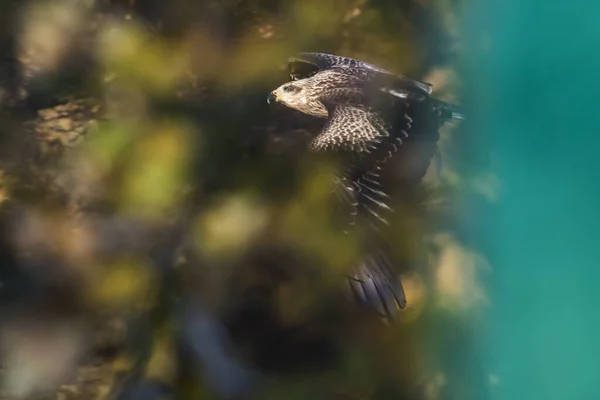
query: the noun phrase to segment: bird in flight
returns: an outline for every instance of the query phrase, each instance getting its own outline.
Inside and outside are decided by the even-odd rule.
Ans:
[[[408,140],[428,140],[437,143],[439,127],[448,121],[465,119],[464,114],[456,107],[431,97],[432,85],[390,72],[374,65],[351,58],[321,53],[301,53],[297,56],[289,59],[290,81],[273,90],[267,98],[268,103],[277,102],[306,114],[326,120],[321,132],[315,136],[309,144],[308,150],[315,152],[335,152],[344,156],[346,170],[338,179],[335,192],[348,210],[349,225],[355,226],[357,217],[362,216],[377,233],[382,223],[388,224],[385,214],[393,210],[387,205],[389,196],[380,184],[380,171]],[[374,238],[368,254],[352,272],[348,279],[355,298],[364,304],[373,307],[384,317],[392,319],[397,310],[405,307],[407,302],[401,280],[396,277],[386,244]],[[366,235],[375,238],[381,235]]]

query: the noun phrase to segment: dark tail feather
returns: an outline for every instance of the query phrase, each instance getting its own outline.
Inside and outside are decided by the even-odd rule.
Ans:
[[[406,299],[403,287],[401,281],[395,277],[391,271],[391,267],[387,258],[382,254],[369,256],[349,279],[350,287],[355,298],[359,303],[374,309],[382,316],[386,318],[393,319],[396,313],[400,310],[406,308]]]

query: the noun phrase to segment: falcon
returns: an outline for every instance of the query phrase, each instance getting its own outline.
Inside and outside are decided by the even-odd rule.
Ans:
[[[267,98],[268,103],[277,102],[303,113],[326,120],[322,129],[309,143],[308,150],[314,152],[327,152],[341,154],[345,171],[338,179],[335,192],[344,205],[348,207],[348,224],[355,227],[358,218],[362,217],[375,232],[380,232],[381,224],[388,224],[386,214],[392,211],[388,204],[389,197],[380,183],[380,171],[394,155],[403,155],[399,150],[411,140],[424,140],[432,142],[437,150],[438,128],[448,121],[464,119],[464,114],[456,107],[431,97],[432,85],[390,72],[374,65],[351,58],[321,53],[302,53],[289,60],[290,81],[273,90]],[[380,239],[382,235],[369,235],[368,253],[348,277],[349,285],[355,298],[363,304],[372,307],[384,317],[392,319],[399,309],[404,309],[407,303],[401,280],[396,276],[389,255],[389,245]]]

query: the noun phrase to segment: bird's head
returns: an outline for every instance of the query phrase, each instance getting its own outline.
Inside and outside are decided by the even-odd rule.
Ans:
[[[322,117],[327,117],[327,112],[325,108],[315,96],[311,96],[308,85],[303,85],[301,80],[289,82],[282,85],[270,93],[267,98],[267,103],[279,102],[291,108],[298,110],[307,114]]]
[[[280,102],[290,107],[295,108],[294,106],[307,103],[305,88],[299,85],[294,82],[290,82],[282,85],[270,93],[267,99],[268,103],[275,102]]]

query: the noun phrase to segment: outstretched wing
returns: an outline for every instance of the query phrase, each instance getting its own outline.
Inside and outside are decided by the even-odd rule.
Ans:
[[[375,148],[376,144],[389,134],[383,120],[377,113],[359,105],[338,103],[329,109],[329,117],[321,133],[313,139],[308,148],[313,151],[326,150],[348,150],[354,152],[367,152]]]
[[[320,70],[330,69],[335,67],[360,68],[386,74],[392,74],[392,73],[382,68],[376,66],[356,59],[323,53],[317,53],[306,52],[298,54],[296,57],[289,58],[289,62],[300,62],[312,64]]]
[[[339,180],[337,191],[338,197],[345,208],[350,210],[348,217],[350,228],[360,221],[362,226],[370,232],[366,237],[371,242],[370,246],[371,250],[348,278],[351,290],[357,301],[375,310],[384,318],[393,319],[398,309],[403,309],[406,305],[405,293],[400,279],[394,273],[394,269],[384,250],[385,237],[379,235],[382,224],[386,226],[388,213],[393,212],[388,203],[389,198],[380,182],[380,170],[395,153],[400,149],[411,127],[412,120],[403,111],[403,117],[399,118],[397,124],[388,136],[378,138],[378,142],[372,145],[368,152],[355,153],[354,159],[350,167]]]
[[[310,76],[319,71],[330,70],[335,70],[338,72],[358,76],[373,83],[379,89],[396,97],[422,99],[430,95],[432,91],[432,85],[428,83],[415,80],[402,75],[396,74],[374,65],[356,59],[323,53],[301,53],[297,56],[289,59],[290,75],[293,80]],[[307,64],[313,68],[305,68]]]
[[[380,183],[380,172],[387,162],[402,147],[403,141],[407,136],[406,131],[410,129],[410,124],[408,120],[402,128],[395,127],[388,136],[379,137],[368,145],[368,150],[364,152],[353,152],[350,158],[349,164],[340,177],[337,189],[338,198],[351,208],[349,224],[354,225],[359,217],[377,232],[382,224],[388,225],[388,213],[393,211],[388,203],[390,198]]]

